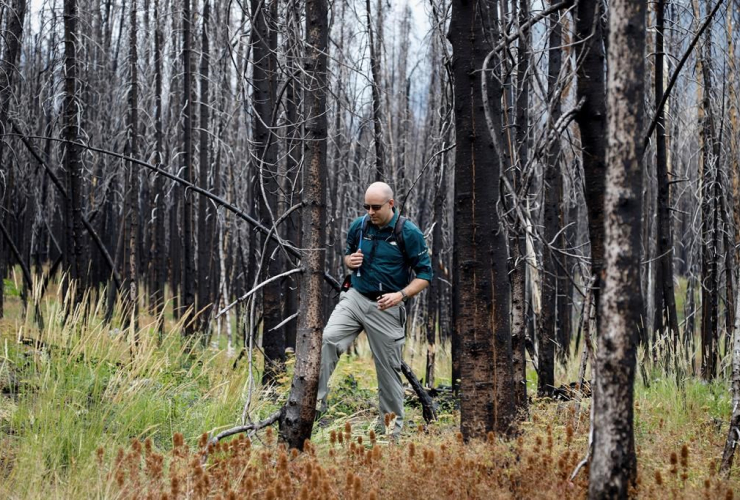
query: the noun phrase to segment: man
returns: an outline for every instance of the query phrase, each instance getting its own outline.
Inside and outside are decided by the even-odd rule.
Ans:
[[[377,373],[381,423],[386,414],[394,413],[396,417],[393,435],[397,440],[403,425],[403,388],[401,376],[402,350],[405,340],[404,328],[406,319],[404,302],[428,286],[432,278],[431,260],[422,232],[408,220],[402,226],[402,242],[397,241],[395,230],[399,215],[394,206],[393,191],[387,183],[377,182],[370,185],[365,194],[365,208],[367,215],[354,220],[348,232],[344,263],[352,272],[350,289],[340,294],[340,299],[323,332],[321,366],[318,395],[321,410],[325,409],[329,379],[341,354],[347,351],[356,337],[364,330],[367,334]],[[411,270],[417,275],[411,280]]]

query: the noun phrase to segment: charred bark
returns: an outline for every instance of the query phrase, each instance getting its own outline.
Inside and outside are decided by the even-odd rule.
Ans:
[[[288,402],[280,418],[280,436],[292,448],[303,449],[304,441],[310,438],[314,420],[320,368],[321,340],[324,325],[323,308],[324,296],[322,292],[323,279],[326,211],[327,143],[326,93],[327,85],[328,6],[326,0],[306,0],[306,43],[304,102],[306,113],[304,153],[306,170],[303,187],[303,200],[306,204],[303,216],[303,247],[312,250],[307,250],[302,261],[305,268],[301,285],[301,297],[296,348],[296,364]]]
[[[366,11],[371,63],[372,81],[371,87],[372,91],[374,136],[375,158],[375,181],[381,181],[385,180],[385,157],[382,127],[382,123],[380,93],[381,80],[380,69],[380,57],[379,50],[382,40],[378,40],[377,45],[373,31],[373,24],[371,18],[371,11],[370,0],[366,0]],[[382,9],[382,3],[378,1],[378,6]]]
[[[655,63],[655,101],[657,110],[656,141],[656,180],[658,184],[657,217],[658,236],[657,247],[658,261],[655,265],[660,267],[660,273],[663,279],[656,280],[655,292],[656,302],[654,329],[656,335],[662,333],[665,319],[668,330],[668,341],[674,353],[677,344],[679,335],[673,275],[673,235],[670,209],[671,197],[667,157],[665,119],[664,107],[660,107],[664,93],[664,16],[665,0],[658,0],[656,4]]]
[[[279,183],[278,182],[276,141],[271,130],[273,126],[273,107],[277,105],[277,32],[275,26],[277,19],[277,0],[252,0],[252,7],[255,35],[252,49],[254,61],[253,72],[253,90],[252,99],[255,110],[255,119],[253,124],[255,149],[254,157],[257,161],[260,188],[259,197],[260,222],[267,227],[272,227],[277,216]],[[282,321],[282,282],[276,281],[265,286],[262,298],[263,329],[262,344],[265,357],[265,362],[262,383],[266,385],[275,383],[278,376],[285,371],[285,329],[272,329]],[[281,253],[277,251],[275,243],[271,240],[264,242],[262,260],[262,280],[281,273]]]
[[[511,363],[511,335],[509,315],[509,294],[507,272],[506,237],[500,229],[496,206],[499,200],[500,160],[501,151],[496,150],[493,139],[503,132],[501,101],[502,89],[498,77],[489,78],[489,93],[491,114],[496,121],[494,130],[488,131],[480,78],[488,78],[487,73],[480,72],[491,44],[486,37],[486,27],[493,34],[492,39],[497,41],[498,17],[498,1],[481,0],[473,2],[453,2],[452,16],[447,37],[452,45],[454,56],[452,63],[455,98],[455,126],[457,141],[455,157],[455,203],[454,266],[453,303],[456,333],[460,336],[460,365],[461,431],[466,440],[483,437],[490,431],[506,434],[511,433],[515,410],[513,393],[510,389],[513,382],[513,369]],[[497,59],[489,67],[498,68]]]
[[[183,59],[183,93],[182,97],[183,105],[183,161],[182,166],[183,176],[188,182],[192,183],[194,179],[193,168],[193,155],[192,122],[193,116],[192,93],[192,28],[191,0],[184,0],[183,5],[182,29],[183,43],[182,55]],[[188,315],[183,332],[185,336],[193,335],[195,326],[192,320],[193,310],[195,303],[195,263],[193,247],[194,243],[193,234],[193,202],[191,194],[185,191],[182,208],[182,235],[181,302],[180,307],[181,313]]]
[[[556,299],[560,281],[558,277],[560,273],[555,261],[556,257],[550,248],[544,248],[542,260],[542,279],[541,300],[542,306],[538,334],[538,397],[551,396],[555,387],[554,373],[555,357],[555,348],[557,341],[557,330]],[[560,149],[559,139],[552,142],[548,152],[543,185],[544,193],[544,212],[543,229],[545,241],[554,243],[561,228],[560,207],[562,200],[562,183]],[[560,14],[556,12],[549,15],[549,32],[547,100],[549,104],[548,127],[554,127],[561,115],[560,93],[558,87],[562,61],[562,27],[559,19]]]
[[[577,68],[577,99],[584,102],[575,118],[580,130],[584,176],[584,195],[588,212],[588,225],[591,259],[591,273],[595,278],[593,289],[593,307],[598,311],[604,259],[604,203],[606,163],[606,117],[605,58],[601,17],[603,13],[602,2],[578,1],[576,24],[576,38],[579,43],[575,44],[577,60],[583,60]]]
[[[82,106],[78,94],[78,70],[77,45],[79,36],[78,27],[79,18],[77,0],[64,0],[64,11],[65,53],[64,60],[65,71],[64,86],[64,127],[63,136],[69,142],[64,145],[63,161],[66,172],[67,190],[68,197],[65,201],[65,247],[66,267],[75,290],[74,300],[77,305],[81,302],[86,285],[85,276],[84,251],[82,213],[83,191],[81,148],[76,144],[80,135],[80,114]]]
[[[641,193],[642,189],[641,142],[643,107],[632,103],[642,103],[644,96],[644,67],[646,1],[612,0],[610,4],[608,58],[609,63],[607,114],[607,171],[605,201],[605,270],[599,314],[601,327],[598,336],[593,417],[593,455],[590,467],[589,498],[627,498],[630,485],[636,480],[636,463],[634,433],[634,389],[637,333],[642,309],[639,274],[642,224]]]
[[[125,206],[126,242],[125,240],[124,277],[128,289],[127,310],[128,324],[134,331],[138,331],[138,282],[139,224],[139,200],[140,178],[139,169],[129,162],[126,174],[126,187],[127,199]],[[130,7],[129,38],[129,84],[127,128],[127,154],[131,157],[136,157],[138,153],[138,64],[137,37],[137,0],[132,0]]]
[[[12,6],[7,12],[6,32],[4,36],[6,47],[3,55],[2,66],[0,70],[0,132],[6,132],[8,128],[8,119],[14,79],[16,72],[15,65],[21,51],[21,47],[26,9],[26,0],[15,0]],[[2,284],[6,273],[7,253],[4,248],[5,243],[0,240],[0,318],[4,317],[4,288]],[[11,167],[9,162],[3,161],[4,148],[5,142],[0,139],[0,176],[4,179],[8,178],[8,171]],[[0,223],[4,220],[7,211],[3,210],[0,214]]]
[[[199,197],[198,204],[198,291],[197,295],[198,329],[204,343],[207,344],[209,337],[209,328],[212,297],[212,281],[213,274],[212,263],[213,235],[210,230],[209,218],[213,217],[209,209],[210,205],[205,197]],[[201,41],[200,82],[199,179],[199,184],[204,190],[209,190],[210,157],[209,122],[210,118],[209,81],[210,77],[209,36],[210,10],[210,2],[206,0],[203,6],[203,11]]]

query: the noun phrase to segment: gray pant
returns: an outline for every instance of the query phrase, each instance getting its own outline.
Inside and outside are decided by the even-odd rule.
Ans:
[[[342,294],[323,332],[322,343],[321,369],[319,382],[318,399],[321,405],[325,407],[329,379],[336,366],[340,355],[348,350],[354,340],[362,330],[366,332],[374,359],[378,382],[380,418],[383,419],[385,414],[393,412],[397,416],[393,435],[399,435],[402,429],[404,412],[403,405],[404,390],[401,377],[402,349],[405,342],[404,328],[406,313],[403,303],[383,311],[379,310],[376,302],[367,298],[352,288],[347,292]]]

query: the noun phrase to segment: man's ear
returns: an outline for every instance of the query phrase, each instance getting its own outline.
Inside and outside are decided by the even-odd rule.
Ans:
[[[389,202],[388,201],[390,207],[393,208],[395,203],[394,199],[390,199]]]

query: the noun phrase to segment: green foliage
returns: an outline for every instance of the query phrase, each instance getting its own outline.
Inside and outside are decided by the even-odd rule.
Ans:
[[[233,360],[225,352],[199,349],[188,352],[182,346],[180,325],[176,324],[166,333],[160,346],[151,324],[142,325],[139,331],[118,328],[123,323],[119,309],[110,323],[104,322],[102,303],[87,299],[88,315],[83,319],[83,308],[65,312],[62,299],[48,304],[45,313],[49,321],[46,329],[33,335],[41,344],[19,345],[12,339],[4,339],[6,348],[0,366],[0,388],[5,395],[0,400],[0,427],[12,448],[12,461],[5,463],[5,480],[0,485],[0,497],[34,497],[45,496],[83,497],[95,468],[96,450],[101,447],[109,453],[135,439],[150,439],[155,449],[168,449],[174,432],[181,432],[193,443],[202,432],[231,426],[238,422],[244,402],[248,374],[244,364],[233,370]],[[31,326],[20,325],[19,337],[25,337]],[[264,409],[254,406],[255,413]],[[131,342],[138,337],[138,346]]]
[[[214,433],[239,423],[250,385],[246,357],[238,361],[226,351],[223,338],[214,338],[211,349],[183,342],[181,325],[167,320],[167,330],[160,340],[153,318],[142,317],[139,331],[128,329],[119,303],[110,322],[105,322],[103,300],[87,296],[84,308],[70,310],[64,296],[53,297],[44,304],[45,330],[38,331],[30,318],[12,323],[4,319],[0,351],[0,497],[25,498],[137,498],[147,492],[163,492],[172,488],[168,474],[173,470],[192,494],[208,473],[212,485],[231,477],[231,485],[237,485],[234,469],[219,473],[232,459],[234,467],[247,467],[243,453],[246,439],[213,452],[226,463],[213,461],[200,472],[194,465],[202,450],[204,432]],[[314,428],[312,452],[300,458],[292,457],[286,474],[276,478],[270,464],[284,456],[272,438],[265,434],[252,446],[260,452],[248,458],[254,496],[276,494],[279,482],[295,494],[300,494],[303,468],[331,471],[342,479],[322,478],[322,487],[342,497],[344,477],[359,478],[366,496],[409,496],[408,480],[424,486],[412,492],[427,492],[444,475],[444,490],[438,488],[439,496],[488,498],[490,493],[476,485],[508,489],[521,497],[544,491],[540,498],[585,496],[585,473],[570,483],[567,477],[586,452],[590,399],[580,404],[533,399],[528,418],[522,424],[521,441],[477,443],[464,446],[458,441],[459,410],[455,398],[446,393],[438,397],[440,420],[426,426],[412,391],[407,391],[406,424],[400,447],[393,447],[389,437],[377,432],[377,392],[374,366],[365,337],[360,335],[355,354],[342,356],[333,376],[327,410]],[[725,381],[707,384],[689,376],[677,377],[661,365],[646,366],[646,386],[639,377],[635,389],[635,428],[642,496],[692,498],[705,491],[722,496],[737,485],[736,471],[728,483],[717,479],[714,473],[727,430],[731,402]],[[267,389],[255,387],[250,412],[253,419],[264,418],[285,402],[295,359],[289,359],[279,386]],[[408,339],[404,357],[419,375],[425,373],[425,342]],[[449,346],[437,349],[437,385],[449,384]],[[558,384],[576,380],[579,354],[556,372]],[[528,394],[536,394],[536,373],[529,367]],[[184,447],[172,447],[175,433],[184,435]],[[249,484],[242,482],[232,490],[246,494]],[[143,441],[148,451],[137,463]],[[685,452],[689,457],[679,464],[674,459]],[[164,465],[150,469],[154,456]],[[417,447],[417,459],[410,457],[412,445]],[[337,434],[349,436],[338,446]],[[15,297],[8,304],[20,311]],[[253,382],[261,380],[255,368]],[[258,477],[273,478],[258,484]],[[451,465],[447,474],[438,471]]]
[[[4,289],[4,293],[5,297],[20,297],[20,289],[16,285],[14,281],[10,279],[4,279],[3,281]]]

